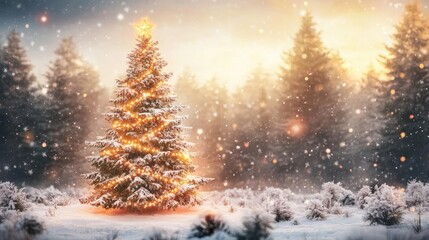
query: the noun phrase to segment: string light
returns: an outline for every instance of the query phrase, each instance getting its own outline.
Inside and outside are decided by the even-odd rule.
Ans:
[[[155,62],[153,58],[146,70],[134,77],[131,77],[121,83],[125,87],[129,88],[135,92],[127,102],[116,104],[122,107],[123,114],[126,114],[126,120],[113,120],[112,127],[118,135],[117,139],[120,144],[111,146],[112,144],[104,146],[100,152],[101,156],[112,159],[118,159],[120,155],[130,153],[136,151],[145,154],[152,154],[154,155],[162,153],[166,156],[174,160],[186,164],[190,164],[190,156],[185,152],[181,150],[163,152],[162,149],[152,146],[149,140],[153,137],[160,134],[173,123],[171,120],[162,120],[171,116],[168,114],[163,118],[156,116],[148,116],[140,112],[137,108],[142,102],[154,97],[158,96],[159,89],[164,82],[160,81],[150,86],[144,83],[148,76],[156,71]],[[189,176],[186,169],[179,173],[180,180],[155,172],[149,168],[140,166],[128,160],[120,159],[116,163],[120,163],[124,167],[128,169],[128,175],[114,177],[97,184],[97,189],[102,192],[109,192],[123,184],[135,180],[138,176],[144,179],[149,178],[154,179],[161,183],[167,185],[167,189],[155,199],[147,201],[141,204],[133,202],[128,202],[128,206],[143,208],[159,206],[160,204],[173,197],[181,190],[180,186],[193,181]],[[135,25],[139,35],[143,36],[143,40],[148,44],[138,53],[143,54],[151,49],[155,44],[150,41],[150,33],[153,27],[147,19],[144,19]],[[158,125],[145,133],[131,136],[128,134],[130,130],[135,128],[142,129],[148,122],[156,122]]]

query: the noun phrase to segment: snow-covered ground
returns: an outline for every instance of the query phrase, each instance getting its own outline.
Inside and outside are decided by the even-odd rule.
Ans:
[[[268,188],[258,191],[247,189],[229,189],[218,192],[205,192],[201,193],[204,200],[201,205],[187,208],[183,207],[175,210],[151,211],[140,213],[131,213],[124,210],[110,210],[79,203],[81,197],[86,196],[87,190],[68,189],[63,192],[52,187],[44,189],[28,188],[19,189],[9,182],[0,183],[0,240],[69,240],[166,240],[189,239],[191,235],[216,240],[229,239],[250,240],[267,239],[254,236],[268,236],[272,239],[286,239],[325,240],[329,239],[366,240],[418,240],[429,239],[429,213],[424,213],[429,207],[429,185],[418,182],[410,182],[406,190],[384,185],[374,188],[364,187],[355,194],[338,183],[329,182],[322,185],[320,192],[306,195],[296,194],[287,189]],[[422,210],[422,231],[418,234],[413,233],[418,209]],[[391,226],[371,225],[364,218],[385,222],[400,223]],[[152,238],[155,233],[162,233],[167,236]],[[216,227],[207,228],[207,225]]]
[[[174,211],[150,212],[142,214],[134,214],[118,210],[107,210],[77,203],[55,209],[45,206],[31,209],[29,213],[43,220],[46,230],[38,239],[64,240],[105,239],[110,239],[106,236],[115,232],[119,234],[117,239],[140,240],[152,233],[156,229],[163,229],[169,232],[178,232],[179,239],[185,239],[189,234],[193,224],[198,222],[204,214],[209,212],[219,214],[232,229],[240,229],[243,217],[250,214],[259,208],[256,203],[243,201],[246,197],[236,199],[230,196],[213,197],[221,193],[203,193],[207,199],[201,206],[189,208],[181,208]],[[416,235],[412,235],[411,224],[415,218],[414,214],[407,212],[401,224],[393,227],[375,226],[369,226],[368,222],[363,221],[364,210],[359,209],[355,206],[341,206],[342,213],[338,215],[334,214],[329,214],[326,220],[319,221],[306,219],[306,199],[314,196],[295,196],[288,201],[293,213],[293,220],[273,224],[271,235],[272,239],[320,239],[418,239]],[[429,217],[423,216],[424,229],[428,227]]]

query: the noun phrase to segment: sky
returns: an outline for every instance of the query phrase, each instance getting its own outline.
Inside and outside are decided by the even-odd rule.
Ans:
[[[293,46],[293,37],[299,28],[301,15],[306,11],[310,11],[313,15],[325,45],[342,56],[352,77],[359,80],[371,65],[378,66],[385,44],[389,44],[395,26],[401,18],[406,0],[310,0],[306,1],[288,0],[157,0],[125,0],[121,1],[83,0],[64,1],[60,0],[0,0],[0,36],[4,37],[10,30],[15,29],[22,33],[23,43],[28,51],[29,58],[34,67],[34,72],[41,83],[45,82],[44,75],[54,57],[54,52],[62,38],[73,36],[83,57],[99,71],[102,84],[108,87],[115,87],[115,80],[125,75],[127,64],[127,56],[135,46],[136,35],[132,25],[143,17],[147,17],[155,24],[154,39],[158,41],[161,54],[168,63],[167,71],[174,73],[173,81],[186,69],[195,74],[201,83],[214,77],[232,89],[241,85],[259,65],[273,76],[277,76],[283,61],[282,56]],[[420,0],[423,11],[428,13],[429,0]]]

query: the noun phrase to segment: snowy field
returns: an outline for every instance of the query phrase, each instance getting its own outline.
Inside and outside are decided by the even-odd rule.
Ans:
[[[261,238],[238,238],[234,233],[244,232],[246,220],[259,216],[263,224],[257,226],[272,226],[266,229],[270,239],[304,239],[308,240],[337,239],[361,240],[382,239],[427,239],[429,226],[429,213],[422,215],[422,232],[415,234],[412,227],[417,216],[416,212],[402,205],[403,218],[400,223],[392,226],[371,225],[363,220],[369,206],[379,206],[380,201],[371,202],[370,198],[376,199],[378,195],[382,196],[384,202],[390,202],[389,198],[412,199],[419,199],[421,191],[426,186],[417,184],[405,192],[397,190],[393,191],[390,187],[381,188],[370,196],[366,196],[368,191],[362,190],[355,194],[334,183],[323,184],[321,192],[309,195],[297,195],[286,189],[268,188],[262,191],[253,191],[249,189],[230,189],[219,192],[201,192],[204,200],[200,206],[153,212],[131,213],[121,210],[110,210],[79,203],[79,193],[73,192],[65,193],[53,188],[40,190],[35,188],[17,190],[0,184],[3,202],[9,201],[9,208],[25,208],[22,212],[11,211],[14,215],[0,224],[0,240],[13,239],[81,240],[89,239],[94,240],[140,240],[147,239],[160,240],[189,239],[190,235],[195,233],[195,227],[207,216],[212,216],[221,223],[213,235],[202,239],[263,239]],[[7,237],[7,225],[12,229],[23,228],[22,221],[10,219],[22,219],[24,215],[31,217],[43,224],[44,232],[36,236],[16,235],[21,237]],[[155,233],[163,233],[165,237],[151,238]],[[308,216],[311,211],[316,218],[310,220]],[[362,204],[368,207],[361,209]]]
[[[79,204],[75,204],[64,207],[59,207],[56,211],[56,216],[46,217],[48,208],[35,208],[34,213],[44,219],[47,231],[40,239],[64,240],[89,239],[107,239],[109,234],[118,231],[118,239],[141,240],[156,229],[166,229],[171,232],[179,231],[180,239],[185,239],[189,234],[189,229],[199,220],[199,216],[212,211],[221,213],[228,223],[235,226],[241,223],[241,218],[253,210],[246,208],[239,209],[231,214],[228,207],[217,205],[210,201],[199,207],[141,215],[124,213],[120,211],[104,211],[98,208]],[[353,207],[344,207],[344,210],[352,214],[348,218],[343,215],[329,215],[325,221],[313,221],[305,218],[305,204],[296,204],[294,208],[295,217],[299,224],[294,226],[291,221],[274,223],[271,235],[273,239],[320,239],[408,239],[419,239],[411,237],[411,225],[414,216],[407,214],[403,224],[394,227],[370,226],[361,219],[364,211]],[[424,222],[428,222],[429,218],[425,215]],[[396,238],[388,237],[396,234]],[[217,239],[214,237],[206,239]]]

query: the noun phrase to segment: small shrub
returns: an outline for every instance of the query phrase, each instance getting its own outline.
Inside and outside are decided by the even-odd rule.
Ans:
[[[57,213],[56,215],[57,211],[56,207],[52,208],[48,208],[47,212],[44,214],[49,217],[53,217],[57,215]]]
[[[97,240],[116,240],[119,236],[119,231],[116,230],[109,233],[109,234],[104,237],[101,237],[95,239]]]
[[[306,214],[307,219],[312,220],[325,220],[327,217],[327,210],[320,200],[313,200],[309,202],[307,206],[307,216]]]
[[[228,189],[224,191],[224,192],[220,194],[220,202],[225,206],[229,206],[244,207],[249,206],[251,201],[253,201],[254,197],[255,197],[253,191],[250,189],[232,188],[234,189]]]
[[[216,232],[220,231],[221,232],[229,232],[228,228],[226,224],[218,215],[211,213],[209,213],[204,216],[200,223],[194,225],[192,228],[190,237],[202,238],[206,237],[211,236]]]
[[[350,190],[346,190],[343,192],[343,196],[340,200],[339,203],[343,206],[352,206],[356,204],[356,197]]]
[[[19,211],[24,211],[29,207],[29,203],[26,201],[25,194],[12,183],[8,182],[1,182],[0,185],[0,208]]]
[[[366,198],[371,196],[372,194],[371,190],[369,186],[363,186],[358,192],[356,196],[357,205],[360,209],[364,209],[364,208],[367,203]]]
[[[275,217],[275,221],[278,222],[285,221],[289,221],[292,219],[293,215],[293,213],[289,205],[285,204],[277,203],[273,208],[271,212]]]
[[[339,203],[342,205],[354,205],[355,203],[355,198],[354,194],[350,191],[346,189],[341,186],[341,183],[327,182],[323,184],[322,185],[322,189],[320,193],[322,200],[323,205],[327,208],[331,208],[335,203]]]
[[[34,203],[41,204],[48,206],[65,206],[70,204],[71,202],[71,197],[66,193],[60,191],[52,186],[45,189],[39,189],[31,187],[29,187],[23,188],[23,192],[26,194],[26,198],[30,201]]]
[[[235,209],[232,205],[229,209],[230,214],[231,213],[234,213],[235,211]]]
[[[422,229],[421,219],[421,215],[419,213],[417,220],[416,218],[412,224],[412,228],[415,233],[420,233]]]
[[[352,213],[348,211],[345,211],[344,213],[344,217],[348,218],[352,216]]]
[[[39,222],[35,219],[33,218],[25,217],[20,221],[19,221],[16,223],[19,228],[21,228],[26,231],[29,235],[34,236],[43,233],[44,229],[44,228],[43,224]]]
[[[288,190],[284,190],[282,189],[269,187],[262,191],[258,198],[258,201],[262,209],[271,214],[275,215],[275,221],[277,222],[284,221],[288,221],[292,219],[293,213],[291,209],[287,200],[292,193]]]
[[[27,240],[35,239],[37,235],[43,234],[44,228],[43,224],[33,218],[29,217],[21,217],[17,215],[15,217],[5,220],[0,226],[0,239]]]
[[[396,190],[392,187],[384,184],[379,187],[376,187],[374,194],[370,197],[365,198],[368,202],[365,206],[365,210],[364,221],[369,221],[371,225],[375,224],[388,225],[392,225],[399,224],[403,217],[403,205],[399,191]]]
[[[428,186],[423,183],[422,182],[413,180],[414,181],[410,181],[407,185],[405,196],[405,202],[408,207],[419,207],[417,208],[427,207],[429,204],[429,186]]]
[[[296,220],[293,220],[292,225],[299,225],[299,224],[298,220],[294,219]]]
[[[343,213],[343,211],[339,203],[337,203],[329,209],[328,210],[329,213],[332,214],[339,215]]]
[[[251,216],[249,216],[245,218],[243,223],[244,229],[241,231],[236,233],[234,237],[238,240],[258,240],[269,239],[270,237],[270,233],[273,227],[272,226],[273,221],[272,216],[264,213],[255,213]]]
[[[149,236],[143,239],[146,240],[179,240],[178,234],[177,232],[173,233],[167,232],[166,230],[162,230],[158,229],[157,230],[153,230],[155,231]]]
[[[263,202],[276,200],[289,201],[292,199],[293,193],[288,189],[283,189],[271,187],[267,187],[259,194],[258,199],[259,197],[259,202]]]

